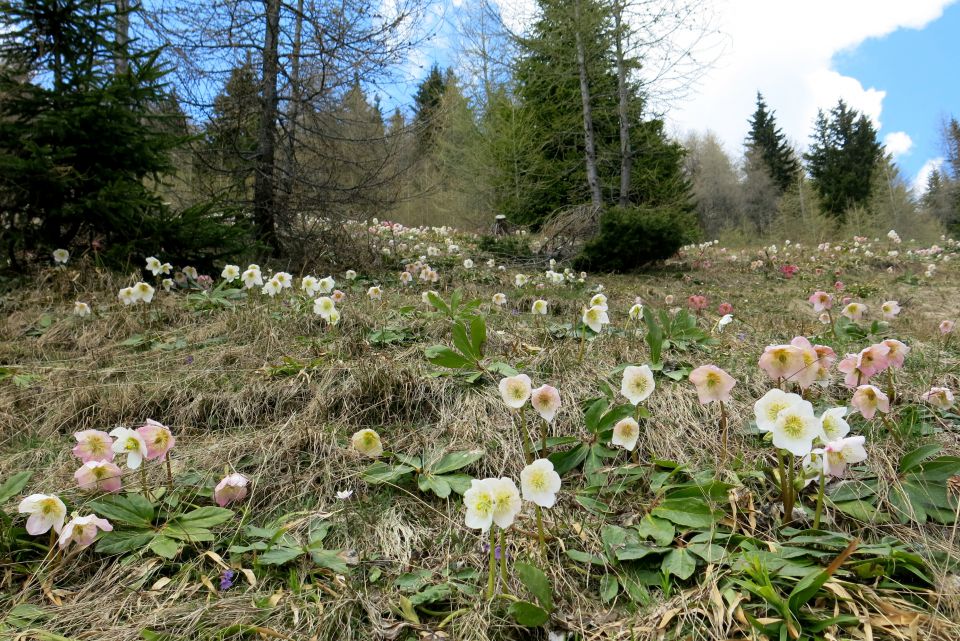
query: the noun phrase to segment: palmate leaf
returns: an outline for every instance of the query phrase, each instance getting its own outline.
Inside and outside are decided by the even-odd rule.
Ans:
[[[89,507],[91,511],[115,524],[120,523],[141,527],[151,527],[155,514],[153,504],[140,494],[106,496],[92,502]]]
[[[713,511],[708,504],[701,499],[693,497],[666,499],[651,511],[653,516],[667,520],[678,525],[693,528],[708,528],[722,518],[722,513]]]
[[[586,458],[590,451],[590,446],[582,442],[568,450],[560,452],[553,452],[547,458],[553,463],[555,471],[562,476],[580,465]]]
[[[453,369],[458,369],[473,368],[476,362],[470,360],[463,355],[446,346],[440,345],[436,345],[425,349],[425,356],[430,363],[437,366]]]
[[[466,325],[462,322],[456,322],[452,329],[452,336],[454,345],[459,352],[473,363],[476,363],[481,357],[475,350],[471,342]]]
[[[234,512],[226,508],[211,506],[204,506],[178,516],[171,520],[170,523],[174,523],[188,528],[209,528],[225,522],[234,516]]]
[[[450,486],[442,476],[438,476],[428,473],[417,475],[417,481],[419,489],[425,492],[429,490],[441,498],[447,498],[450,494],[452,490]]]
[[[118,530],[100,533],[96,547],[96,551],[101,554],[120,554],[142,549],[150,543],[156,535],[155,531],[140,529],[130,529]]]
[[[520,562],[514,563],[514,572],[520,581],[536,598],[540,605],[548,611],[553,609],[552,592],[549,580],[545,574],[538,568],[530,564]]]

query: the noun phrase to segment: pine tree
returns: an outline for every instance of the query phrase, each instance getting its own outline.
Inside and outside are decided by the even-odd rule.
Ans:
[[[866,116],[848,107],[841,99],[828,115],[821,110],[818,114],[809,151],[805,156],[807,166],[825,212],[843,222],[846,210],[851,207],[864,205],[870,197],[874,174],[882,158],[882,146],[877,138],[876,129]]]
[[[259,96],[260,84],[252,63],[248,62],[232,69],[222,92],[214,98],[212,116],[205,129],[204,143],[198,153],[200,188],[213,189],[213,195],[224,195],[237,204],[249,205],[253,198],[252,190],[260,112]]]
[[[766,171],[782,194],[795,183],[800,168],[799,163],[783,132],[776,124],[774,111],[768,109],[761,93],[757,92],[757,108],[750,121],[750,130],[745,141],[747,162],[762,160],[762,169]],[[761,166],[748,168],[748,172]]]
[[[449,68],[444,74],[435,63],[426,77],[420,84],[414,97],[414,123],[421,149],[425,150],[432,144],[438,124],[445,91],[448,84],[457,82],[453,73]]]

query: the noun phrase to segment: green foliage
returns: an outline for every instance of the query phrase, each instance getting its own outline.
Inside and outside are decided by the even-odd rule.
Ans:
[[[397,484],[414,477],[419,489],[424,492],[431,492],[441,498],[447,498],[453,492],[462,496],[469,488],[471,479],[468,475],[456,472],[484,457],[484,450],[468,450],[445,453],[441,456],[413,456],[396,453],[392,456],[400,463],[394,464],[378,461],[369,466],[363,473],[363,479],[372,484]]]
[[[510,615],[521,625],[528,627],[537,627],[546,623],[553,608],[552,590],[549,579],[539,568],[527,563],[517,562],[514,566],[514,573],[527,590],[533,595],[538,603],[522,600],[513,601],[509,609]]]
[[[314,565],[331,571],[338,574],[348,574],[351,566],[357,562],[346,551],[326,549],[323,544],[331,525],[324,521],[311,522],[306,541],[302,542],[288,532],[289,526],[282,524],[287,518],[280,518],[277,523],[267,527],[247,526],[244,531],[244,543],[231,545],[227,550],[232,554],[242,555],[252,552],[255,556],[255,564],[259,566],[281,566],[303,557],[309,558]]]
[[[576,268],[590,271],[629,272],[671,256],[683,245],[693,240],[692,234],[697,226],[693,216],[683,209],[667,207],[659,208],[638,207],[626,209],[614,207],[601,214],[599,233],[584,246],[575,263]]]
[[[478,249],[487,254],[491,254],[500,259],[520,259],[529,258],[533,255],[530,249],[527,237],[518,235],[492,236],[486,235],[480,237],[478,244]]]
[[[479,305],[479,301],[472,301],[467,304],[467,312],[459,304],[459,292],[455,292],[449,306],[434,294],[430,294],[431,303],[452,319],[459,318],[452,326],[452,337],[454,346],[435,345],[425,349],[425,356],[430,363],[437,366],[454,370],[465,377],[468,382],[475,383],[485,374],[492,376],[512,376],[518,372],[509,365],[500,361],[491,361],[483,356],[487,333],[484,316],[471,316],[467,314]]]
[[[95,550],[103,554],[120,554],[145,550],[164,558],[171,559],[181,552],[185,545],[213,541],[217,538],[210,529],[225,522],[233,517],[233,511],[225,508],[206,506],[186,510],[191,507],[188,503],[177,500],[168,500],[161,503],[152,501],[140,494],[129,493],[125,495],[111,495],[100,498],[90,503],[90,510],[113,523],[114,531],[101,533]]]
[[[718,343],[709,334],[698,327],[696,317],[689,314],[687,310],[682,309],[673,315],[664,310],[659,310],[657,314],[648,306],[644,306],[643,314],[647,332],[645,339],[650,349],[650,360],[652,366],[662,366],[662,351],[675,347],[683,352],[694,345],[707,347]],[[679,380],[671,371],[665,373],[675,380]]]
[[[807,167],[820,197],[821,205],[827,213],[843,222],[847,209],[866,203],[871,193],[873,175],[882,159],[882,146],[877,138],[877,132],[870,120],[841,101],[827,115],[819,111],[809,151],[805,156]]]
[[[799,163],[782,130],[777,126],[773,111],[768,110],[762,95],[758,91],[757,98],[757,107],[750,121],[750,130],[745,141],[747,163],[759,161],[757,169],[767,172],[781,194],[795,184],[800,167]]]

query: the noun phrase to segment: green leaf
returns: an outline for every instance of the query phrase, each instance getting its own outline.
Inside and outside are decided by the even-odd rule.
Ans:
[[[534,604],[524,601],[518,601],[512,603],[508,611],[519,624],[526,627],[538,627],[545,624],[549,619],[549,615],[547,611]]]
[[[829,503],[835,508],[850,517],[868,523],[886,523],[890,520],[887,515],[877,510],[874,506],[867,502],[862,500],[856,500],[840,502],[833,502],[828,499]]]
[[[438,295],[431,291],[432,292],[428,292],[427,297],[431,305],[435,308],[441,311],[445,314],[450,315],[450,309],[448,306]]]
[[[477,355],[478,359],[483,357],[483,351],[487,339],[486,334],[486,325],[483,316],[476,316],[470,321],[471,337],[471,342],[473,346],[474,352]]]
[[[0,504],[2,504],[20,492],[30,479],[32,472],[28,471],[21,471],[10,476],[0,487]]]
[[[303,555],[305,551],[301,548],[281,546],[276,546],[265,552],[258,557],[258,563],[262,565],[282,565]]]
[[[337,550],[315,549],[310,549],[310,556],[314,564],[329,569],[334,572],[340,574],[347,574],[350,570],[347,559],[342,551]]]
[[[409,466],[418,471],[423,469],[424,465],[420,456],[409,455],[397,452],[393,453],[393,456],[401,463]]]
[[[480,359],[480,355],[474,352],[474,348],[470,341],[467,328],[465,324],[461,322],[456,322],[452,329],[452,336],[455,348],[465,357],[469,358],[471,363],[475,363]]]
[[[661,564],[662,571],[666,574],[675,576],[684,581],[692,576],[696,569],[696,561],[692,555],[684,548],[677,548],[670,551],[664,558]]]
[[[450,494],[452,489],[449,484],[445,481],[443,477],[437,476],[427,473],[418,475],[417,479],[419,489],[424,492],[431,491],[441,498],[447,498]]]
[[[582,506],[589,511],[595,514],[607,514],[610,510],[608,505],[600,501],[584,495],[582,494],[577,494],[574,499]]]
[[[96,547],[97,552],[103,554],[120,554],[136,550],[140,550],[149,544],[156,535],[154,531],[134,530],[115,530],[111,532],[105,532],[100,535]]]
[[[369,466],[362,474],[363,479],[372,484],[393,483],[405,475],[415,471],[413,467],[406,465],[390,465],[386,463],[378,461]]]
[[[425,351],[425,358],[432,364],[441,367],[453,369],[463,369],[473,367],[474,363],[447,346],[439,345],[428,347]]]
[[[114,523],[118,522],[136,526],[145,527],[151,526],[154,516],[154,505],[140,494],[128,494],[124,496],[117,495],[107,496],[90,503],[90,510],[99,516],[107,519]]]
[[[517,561],[514,565],[514,571],[520,581],[536,598],[540,605],[548,611],[553,610],[552,592],[549,580],[545,574],[538,568],[530,564]]]
[[[485,455],[485,451],[481,449],[453,452],[446,454],[438,461],[429,466],[431,473],[439,475],[454,471],[462,468],[480,459]]]
[[[580,465],[586,458],[590,451],[589,446],[582,442],[569,450],[551,453],[548,458],[553,464],[556,472],[562,476]]]
[[[578,562],[589,563],[595,565],[606,565],[606,560],[602,557],[578,550],[574,549],[567,549],[566,552],[571,559]]]
[[[675,529],[671,522],[647,514],[636,527],[638,534],[642,537],[653,539],[656,544],[660,546],[669,545],[673,540],[675,536]]]
[[[899,467],[899,472],[904,473],[910,471],[917,467],[921,462],[929,458],[939,452],[941,448],[940,444],[930,443],[919,447],[908,453],[902,458]]]
[[[666,499],[651,511],[651,515],[668,520],[678,525],[694,528],[708,528],[721,519],[723,514],[714,512],[704,500],[691,497],[678,499]]]
[[[672,549],[668,547],[653,547],[646,544],[629,544],[615,551],[617,559],[621,561],[638,560],[642,559],[652,554],[661,554]]]
[[[691,553],[699,557],[708,563],[715,563],[723,559],[726,553],[723,547],[718,545],[709,543],[691,542],[686,548]]]
[[[180,545],[174,540],[162,535],[156,535],[152,540],[147,548],[162,558],[173,559],[180,550]]]
[[[602,417],[608,406],[607,400],[601,398],[592,403],[584,415],[584,424],[587,430],[595,434],[600,431],[600,422]]]
[[[234,512],[226,508],[211,506],[205,506],[181,515],[171,520],[171,523],[176,523],[186,528],[209,528],[225,522],[234,516]]]
[[[448,582],[428,586],[419,592],[413,595],[409,599],[410,603],[414,606],[449,600],[453,592],[453,586]]]
[[[446,474],[441,477],[457,495],[463,495],[470,487],[473,479],[469,475],[463,474]]]
[[[600,598],[603,603],[608,603],[615,598],[619,591],[619,584],[616,576],[612,574],[606,574],[601,578],[600,585]]]

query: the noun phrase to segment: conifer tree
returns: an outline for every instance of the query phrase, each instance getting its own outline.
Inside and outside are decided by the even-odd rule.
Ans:
[[[774,111],[768,109],[761,93],[757,92],[757,108],[750,120],[750,129],[745,143],[746,149],[746,159],[748,163],[758,160],[762,160],[762,167],[782,194],[796,182],[797,174],[800,168],[799,163],[783,132],[776,124]],[[749,167],[748,171],[760,169],[759,165],[755,167]]]

